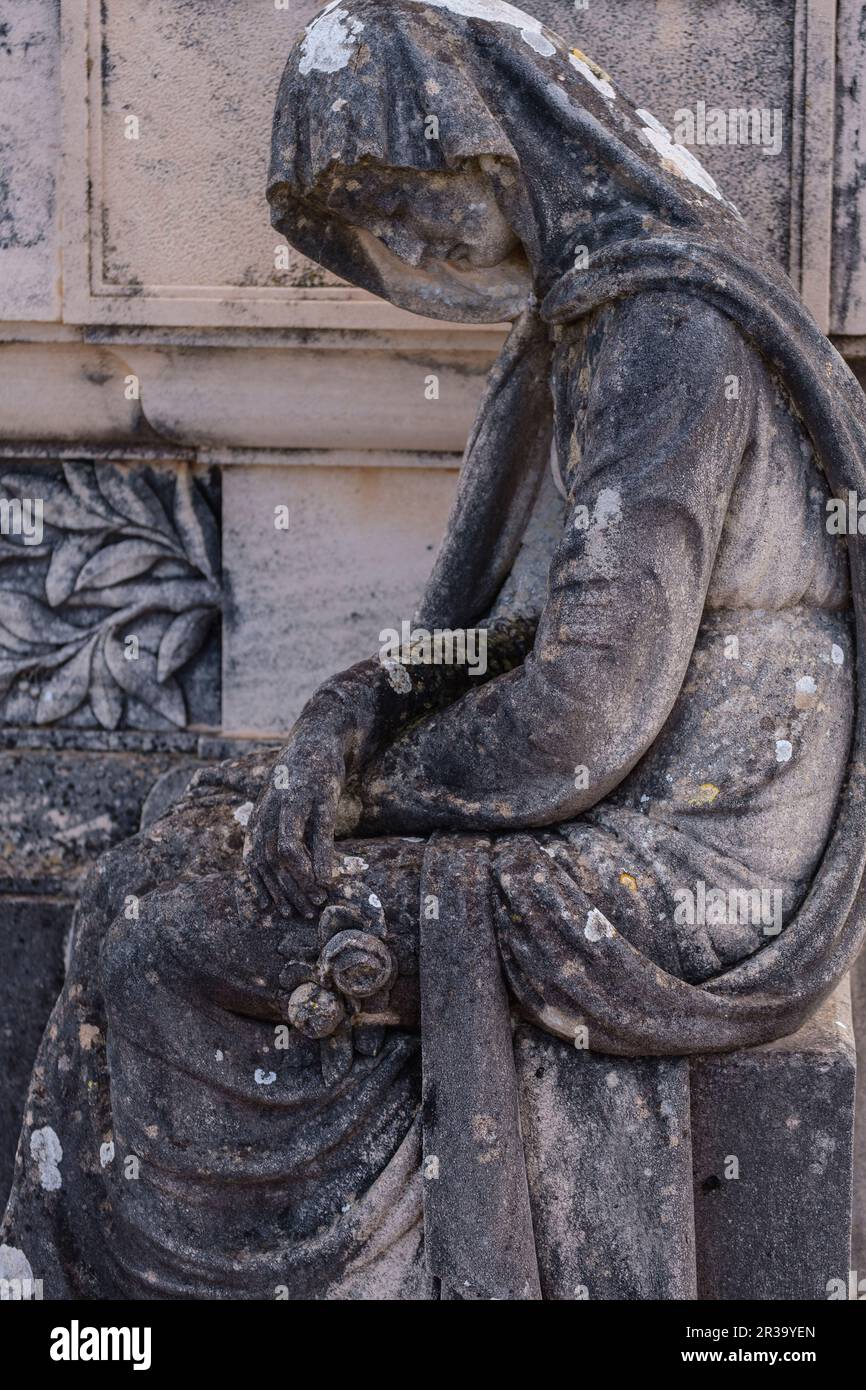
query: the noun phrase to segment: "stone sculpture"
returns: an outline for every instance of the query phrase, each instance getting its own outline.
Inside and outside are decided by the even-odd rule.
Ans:
[[[325,268],[412,311],[467,322],[514,321],[470,438],[450,525],[417,616],[411,661],[375,658],[333,678],[310,700],[279,757],[251,756],[201,774],[165,817],[95,866],[78,909],[70,972],[35,1069],[3,1239],[12,1262],[27,1261],[49,1296],[426,1299],[591,1297],[601,1256],[570,1221],[567,1198],[541,1183],[531,1132],[520,1133],[520,1095],[556,1086],[592,1052],[651,1060],[659,1144],[665,1135],[665,1058],[748,1046],[793,1032],[845,974],[863,935],[859,889],[865,850],[862,684],[854,680],[863,627],[860,541],[827,530],[828,502],[866,488],[866,408],[852,375],[701,165],[587,57],[502,0],[338,0],[312,22],[288,59],[277,102],[268,193],[277,229]],[[431,662],[423,633],[476,626],[486,635],[487,672]],[[687,1220],[671,1194],[660,1219]]]

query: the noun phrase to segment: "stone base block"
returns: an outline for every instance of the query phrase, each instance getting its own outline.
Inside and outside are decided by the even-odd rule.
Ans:
[[[824,1300],[849,1288],[855,1065],[849,993],[847,980],[796,1035],[759,1048],[687,1059],[619,1058],[577,1051],[525,1024],[515,1038],[533,1220],[538,1247],[549,1253],[540,1277],[546,1299],[655,1300]]]
[[[515,1054],[521,1086],[521,1118],[530,1162],[528,1177],[537,1248],[545,1253],[541,1277],[544,1298],[557,1300],[671,1300],[695,1298],[695,1262],[693,1237],[688,1062],[682,1059],[618,1058],[578,1051],[525,1024],[515,1038]]]
[[[797,1034],[771,1044],[740,1052],[694,1058],[691,1063],[691,1106],[698,1297],[707,1300],[825,1300],[832,1280],[849,1281],[855,1061],[847,980]]]

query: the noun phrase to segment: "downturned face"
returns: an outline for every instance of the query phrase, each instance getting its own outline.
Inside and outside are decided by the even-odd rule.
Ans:
[[[433,174],[364,164],[354,169],[333,171],[314,189],[314,202],[356,229],[365,250],[381,276],[388,299],[414,312],[457,321],[491,322],[514,317],[524,305],[531,288],[531,275],[520,241],[500,208],[491,176],[475,160],[456,170]]]

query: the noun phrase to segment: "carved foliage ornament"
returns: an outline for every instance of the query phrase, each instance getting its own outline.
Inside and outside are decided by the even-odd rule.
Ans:
[[[74,460],[58,469],[0,473],[0,699],[24,688],[38,693],[34,722],[46,725],[82,712],[87,702],[97,723],[107,730],[117,729],[132,701],[180,728],[187,723],[186,701],[177,674],[200,652],[220,605],[218,526],[206,497],[187,465],[178,465],[159,487],[145,470]]]

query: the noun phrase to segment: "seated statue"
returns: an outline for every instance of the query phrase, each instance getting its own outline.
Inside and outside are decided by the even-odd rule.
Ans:
[[[268,193],[274,224],[297,249],[348,281],[418,314],[471,324],[513,321],[467,447],[453,512],[403,659],[378,655],[329,680],[308,702],[279,755],[259,752],[199,773],[178,805],[92,869],[77,909],[69,973],[35,1066],[3,1241],[55,1298],[568,1299],[583,1237],[563,1220],[540,1220],[529,1136],[520,1132],[520,1088],[547,1082],[519,1072],[511,1037],[515,1019],[554,1038],[557,1068],[580,1068],[588,1050],[618,1057],[673,1057],[747,1047],[794,1032],[845,974],[863,934],[858,892],[865,852],[863,682],[854,679],[863,619],[861,542],[827,524],[835,497],[866,494],[866,410],[852,375],[704,168],[585,55],[503,0],[339,0],[310,24],[290,54],[277,98]],[[473,631],[485,643],[486,669],[431,659],[430,633]]]

